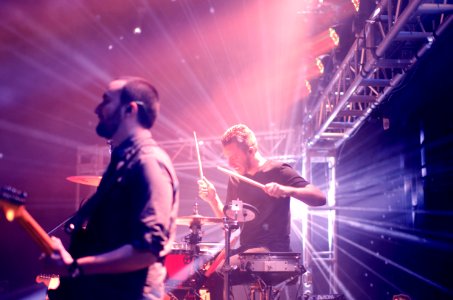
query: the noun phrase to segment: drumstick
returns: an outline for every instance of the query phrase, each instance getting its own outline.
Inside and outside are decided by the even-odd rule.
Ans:
[[[198,164],[200,180],[204,178],[203,173],[201,159],[199,149],[199,145],[197,139],[196,133],[195,131],[193,132],[194,136],[195,143],[197,156],[198,160]]]
[[[217,169],[227,174],[237,178],[256,187],[263,189],[264,189],[265,186],[262,184],[251,179],[241,175],[231,170],[224,168],[220,166],[217,166]]]

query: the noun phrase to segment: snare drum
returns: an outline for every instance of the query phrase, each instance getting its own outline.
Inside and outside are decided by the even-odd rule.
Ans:
[[[284,252],[252,253],[245,253],[239,254],[239,261],[240,263],[239,268],[240,272],[245,272],[259,277],[268,284],[274,285],[291,278],[295,278],[304,273],[306,271],[300,262],[300,253]]]

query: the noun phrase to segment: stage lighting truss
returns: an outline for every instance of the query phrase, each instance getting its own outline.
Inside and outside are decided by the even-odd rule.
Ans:
[[[283,130],[274,130],[263,132],[255,132],[260,151],[267,159],[277,159],[288,163],[293,164],[301,160],[302,147],[301,134],[300,136],[301,128],[296,127]],[[187,170],[196,169],[198,165],[195,143],[193,138],[159,142],[159,144],[169,155],[176,170]],[[222,148],[219,135],[214,137],[199,137],[198,140],[200,154],[203,168],[214,168],[218,166],[226,165],[227,163],[222,156]]]
[[[304,124],[308,129],[305,138],[307,149],[336,149],[361,126],[363,122],[370,114],[404,78],[407,73],[436,41],[436,39],[452,22],[453,5],[428,3],[420,0],[409,1],[395,0],[382,0],[365,22],[363,28],[343,60],[329,80],[325,88],[312,95],[313,102],[307,104],[307,111],[311,113],[305,115]]]

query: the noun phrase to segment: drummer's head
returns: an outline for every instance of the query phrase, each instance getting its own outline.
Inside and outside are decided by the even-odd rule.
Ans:
[[[229,165],[236,170],[239,174],[245,174],[250,168],[254,157],[257,152],[257,141],[254,133],[246,125],[238,124],[233,126],[226,130],[222,137],[221,141],[223,146],[223,152],[225,156],[228,160]]]

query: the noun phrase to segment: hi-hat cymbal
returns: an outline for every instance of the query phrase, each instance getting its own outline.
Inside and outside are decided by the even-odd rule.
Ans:
[[[193,223],[200,223],[200,225],[209,225],[221,223],[223,222],[223,218],[209,217],[204,216],[197,214],[193,214],[195,215],[184,216],[178,217],[176,220],[176,224],[179,225],[185,225],[189,226]]]
[[[66,178],[67,180],[72,182],[81,184],[86,185],[98,187],[102,177],[103,176],[94,176],[86,175],[82,175],[80,176],[70,176]]]

